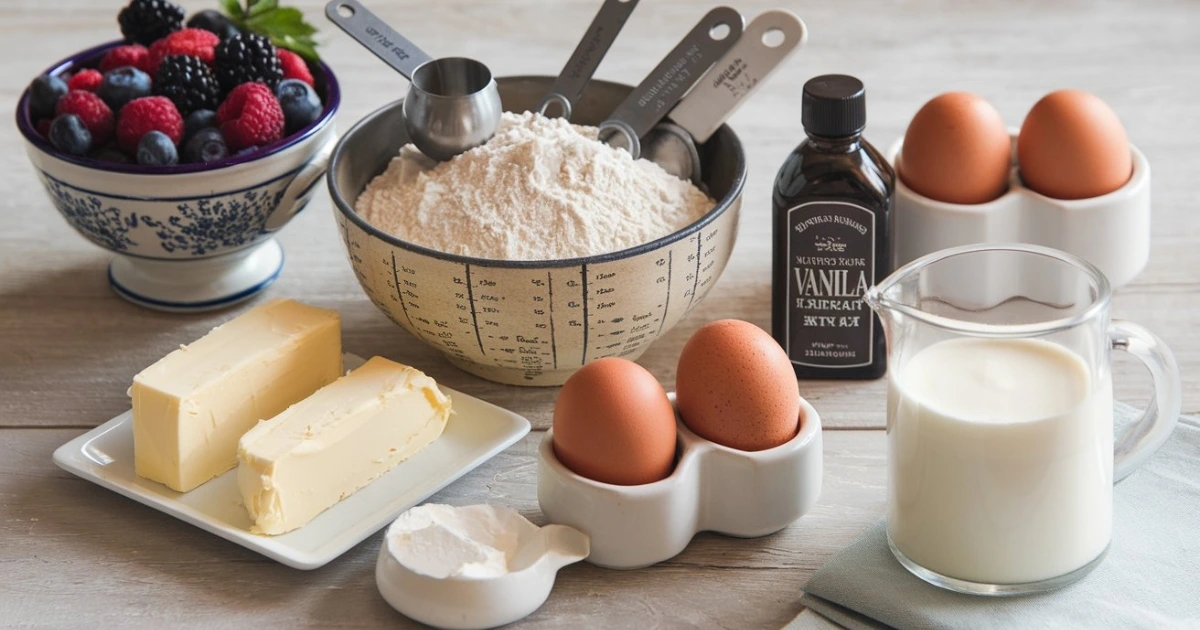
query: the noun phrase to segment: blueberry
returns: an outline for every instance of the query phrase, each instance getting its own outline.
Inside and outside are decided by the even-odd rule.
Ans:
[[[214,128],[217,126],[216,119],[216,112],[206,109],[197,109],[190,113],[185,119],[184,144],[199,131],[203,129]]]
[[[260,147],[254,146],[246,147],[236,152],[234,156],[239,157],[249,155],[258,151]]]
[[[138,144],[137,153],[137,164],[160,166],[174,165],[178,163],[178,154],[174,142],[165,134],[159,131],[151,131],[142,136]]]
[[[197,28],[206,30],[215,34],[223,41],[241,32],[234,23],[225,16],[219,12],[214,10],[204,10],[195,14],[188,20],[186,25],[191,28]]]
[[[92,137],[90,132],[79,117],[73,114],[65,114],[54,119],[49,132],[50,143],[61,152],[73,155],[85,155],[91,147]]]
[[[97,92],[100,97],[114,112],[118,112],[123,105],[131,101],[151,94],[151,79],[144,71],[128,66],[124,66],[104,73],[101,84]]]
[[[191,163],[209,163],[225,159],[228,155],[228,149],[225,139],[217,128],[208,128],[197,131],[187,142],[184,148],[184,161]]]
[[[132,161],[127,154],[112,146],[108,146],[99,150],[93,157],[98,160],[106,162],[122,164],[131,164]]]
[[[321,116],[323,109],[320,99],[311,86],[299,79],[287,79],[279,83],[276,89],[276,94],[284,113],[286,133],[290,134],[316,121]]]
[[[30,96],[30,109],[34,120],[53,117],[58,99],[68,92],[68,86],[60,77],[43,75],[34,79],[29,86]]]

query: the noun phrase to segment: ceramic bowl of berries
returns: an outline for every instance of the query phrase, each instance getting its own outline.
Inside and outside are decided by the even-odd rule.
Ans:
[[[334,121],[340,98],[337,80],[328,66],[315,59],[308,26],[298,11],[269,3],[274,17],[293,26],[282,40],[270,32],[272,22],[248,11],[228,17],[215,11],[201,11],[185,21],[184,10],[164,0],[134,0],[119,12],[122,40],[96,46],[57,62],[33,80],[18,101],[16,118],[30,160],[54,207],[76,231],[93,243],[116,254],[107,272],[115,293],[139,305],[160,310],[189,312],[227,307],[262,292],[280,274],[285,256],[273,236],[308,203],[325,170],[337,138]],[[290,44],[310,59],[277,45]]]

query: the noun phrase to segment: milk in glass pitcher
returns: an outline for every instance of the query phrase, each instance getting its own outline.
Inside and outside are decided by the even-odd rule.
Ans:
[[[1054,589],[1080,578],[1101,562],[1111,542],[1113,483],[1131,472],[1169,437],[1181,410],[1181,383],[1174,357],[1158,338],[1137,324],[1110,320],[1110,286],[1093,265],[1064,252],[1030,245],[986,244],[942,250],[904,266],[868,292],[865,300],[881,316],[887,334],[889,375],[887,419],[888,473],[887,535],[892,552],[908,570],[930,583],[953,590],[981,594],[1018,594]],[[1146,363],[1153,377],[1155,393],[1149,408],[1114,440],[1111,350],[1127,351]]]

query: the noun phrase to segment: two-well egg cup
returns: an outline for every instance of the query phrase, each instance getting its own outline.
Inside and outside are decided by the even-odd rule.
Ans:
[[[592,549],[587,561],[606,568],[636,569],[662,562],[682,552],[697,532],[706,531],[746,538],[765,536],[783,529],[810,510],[819,497],[822,485],[823,455],[821,424],[817,411],[802,398],[800,427],[796,436],[780,446],[756,452],[742,451],[716,444],[691,432],[677,415],[677,456],[674,471],[664,480],[636,486],[623,486],[594,481],[572,472],[555,457],[552,431],[548,431],[539,448],[538,497],[541,509],[550,522],[571,526],[589,535]]]
[[[1076,255],[1093,264],[1105,274],[1115,289],[1127,284],[1140,273],[1148,261],[1150,244],[1150,171],[1147,159],[1136,147],[1130,146],[1133,159],[1133,172],[1128,182],[1111,193],[1087,199],[1061,200],[1039,194],[1023,184],[1015,160],[1017,131],[1010,131],[1014,147],[1009,189],[997,199],[982,204],[957,204],[938,201],[920,195],[898,180],[895,196],[893,244],[893,261],[896,268],[924,255],[947,248],[971,244],[1015,242],[1046,246]],[[887,153],[888,160],[895,166],[903,143],[898,140]]]

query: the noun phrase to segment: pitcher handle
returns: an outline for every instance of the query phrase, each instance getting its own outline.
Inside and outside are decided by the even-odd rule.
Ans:
[[[1109,327],[1110,342],[1113,349],[1125,351],[1142,361],[1149,370],[1153,379],[1154,394],[1140,418],[1126,429],[1117,439],[1115,445],[1114,482],[1120,481],[1148,459],[1169,437],[1176,425],[1181,412],[1181,379],[1175,358],[1169,348],[1155,335],[1141,326],[1128,321],[1114,320]]]

